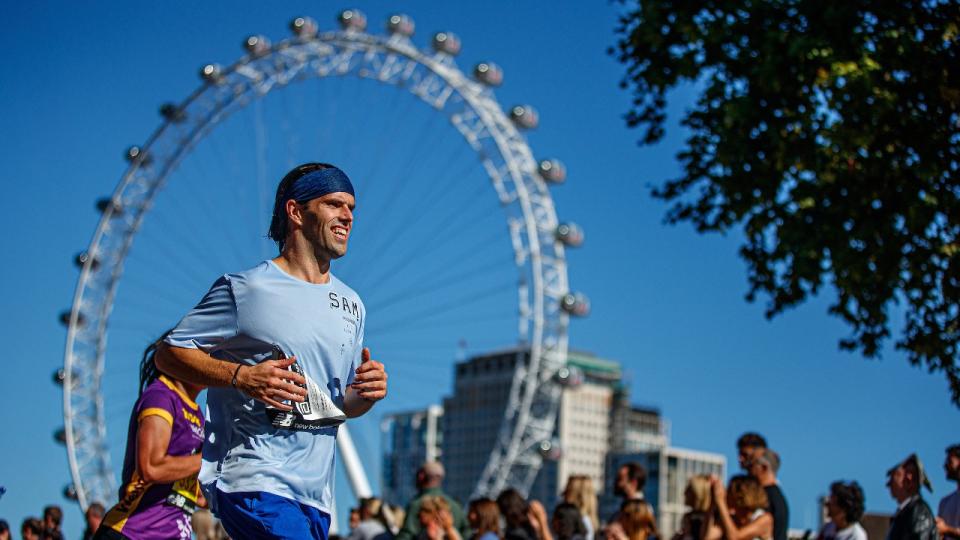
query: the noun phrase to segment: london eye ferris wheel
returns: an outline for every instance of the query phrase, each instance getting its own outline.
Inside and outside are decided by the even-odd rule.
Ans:
[[[524,133],[538,127],[538,112],[528,104],[503,108],[493,92],[503,81],[503,71],[493,62],[479,62],[468,75],[456,65],[461,40],[451,32],[436,32],[425,49],[414,45],[414,21],[406,15],[390,15],[383,35],[367,32],[367,17],[356,9],[339,13],[339,29],[321,32],[316,21],[304,16],[291,21],[292,36],[276,43],[258,34],[243,40],[245,54],[227,67],[209,63],[200,69],[201,85],[184,100],[161,106],[162,122],[145,143],[127,149],[128,166],[112,194],[97,203],[101,215],[89,246],[75,258],[80,272],[71,309],[60,316],[67,329],[63,368],[55,377],[63,387],[64,427],[55,435],[66,446],[72,482],[64,491],[82,506],[114,500],[117,485],[111,462],[129,403],[138,349],[177,321],[219,273],[249,266],[271,249],[263,239],[273,180],[294,164],[322,157],[343,167],[357,181],[358,221],[348,259],[334,271],[363,295],[371,316],[366,341],[378,344],[382,358],[409,358],[411,362],[389,364],[403,375],[423,379],[451,357],[443,347],[462,339],[481,346],[513,342],[529,352],[529,362],[518,362],[497,440],[475,492],[493,493],[508,485],[527,490],[540,468],[542,444],[552,436],[566,358],[568,316],[587,314],[588,301],[568,286],[565,248],[579,245],[584,235],[574,223],[559,221],[548,188],[565,180],[566,172],[560,160],[535,158]]]

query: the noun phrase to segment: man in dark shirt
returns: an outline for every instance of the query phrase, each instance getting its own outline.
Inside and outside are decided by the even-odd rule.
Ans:
[[[931,484],[925,473],[922,463],[915,454],[911,454],[903,461],[887,472],[888,478],[887,484],[892,497],[898,502],[898,508],[891,521],[886,540],[938,540],[939,536],[935,519],[931,510],[920,494],[921,485],[925,487],[932,493]]]
[[[789,512],[787,502],[777,481],[776,475],[780,466],[780,459],[777,453],[772,450],[764,448],[762,451],[758,451],[756,455],[749,463],[748,472],[757,479],[764,488],[769,501],[769,511],[772,515],[774,523],[773,540],[787,540],[787,533],[789,518]]]

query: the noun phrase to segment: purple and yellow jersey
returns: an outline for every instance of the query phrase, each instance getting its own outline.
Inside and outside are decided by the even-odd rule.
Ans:
[[[149,385],[137,401],[130,418],[122,478],[123,484],[119,493],[119,501],[104,517],[103,524],[128,537],[139,540],[191,538],[191,528],[188,512],[192,512],[199,490],[196,475],[172,483],[152,484],[144,481],[137,469],[137,434],[140,421],[149,416],[157,416],[168,422],[172,429],[167,454],[173,456],[183,456],[199,453],[203,443],[203,417],[197,404],[179,389],[165,375]]]

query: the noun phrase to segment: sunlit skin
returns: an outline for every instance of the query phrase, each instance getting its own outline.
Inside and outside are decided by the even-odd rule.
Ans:
[[[945,475],[947,480],[960,482],[960,457],[948,452],[945,459],[944,466]],[[936,520],[938,531],[942,537],[951,536],[956,537],[960,537],[960,527],[953,527],[948,524],[941,518],[937,516]]]
[[[917,494],[919,490],[918,473],[916,467],[909,464],[904,464],[897,467],[888,478],[887,485],[893,498],[900,504],[904,501]]]
[[[748,466],[764,449],[758,446],[741,446],[738,450],[738,461],[742,470],[748,470]]]

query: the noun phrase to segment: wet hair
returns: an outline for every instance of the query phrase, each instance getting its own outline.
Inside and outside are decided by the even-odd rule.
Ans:
[[[651,508],[648,503],[642,500],[627,500],[622,503],[618,520],[623,528],[625,533],[629,540],[644,540],[649,537],[657,535],[657,529],[654,516]]]
[[[739,437],[737,441],[737,447],[740,448],[748,447],[767,448],[767,442],[763,436],[755,432],[746,432]]]
[[[843,512],[848,523],[852,524],[860,521],[864,513],[864,494],[862,489],[856,481],[845,483],[840,480],[831,484],[830,491],[837,505]]]
[[[528,508],[528,504],[524,497],[515,489],[509,488],[500,493],[496,500],[497,505],[504,519],[508,529],[518,527],[529,527]]]
[[[574,504],[564,502],[558,504],[554,510],[551,523],[553,531],[558,539],[563,540],[570,539],[576,536],[582,536],[586,534],[586,528],[584,524],[582,516],[579,510]]]
[[[481,498],[470,501],[468,508],[468,516],[472,515],[476,516],[475,522],[470,523],[471,527],[476,530],[476,537],[481,537],[484,533],[491,532],[500,537],[500,512],[496,502],[489,498]]]
[[[154,359],[157,348],[161,345],[166,338],[172,331],[172,329],[167,331],[161,336],[153,342],[144,350],[140,364],[140,381],[138,397],[142,395],[146,388],[162,375],[156,366]]]
[[[299,165],[287,173],[280,182],[276,191],[272,217],[267,236],[277,243],[279,251],[283,252],[288,231],[288,217],[286,213],[286,202],[283,198],[290,186],[300,178],[313,171],[331,168],[336,168],[332,165],[327,163],[319,163],[313,162]]]
[[[627,469],[627,475],[630,480],[636,482],[638,491],[643,491],[647,478],[647,471],[640,463],[634,462],[627,462],[622,465],[622,467]]]
[[[764,509],[769,507],[769,501],[765,491],[757,479],[751,476],[745,475],[735,475],[730,481],[728,492],[732,500],[731,506],[737,509],[745,510],[750,512],[760,509]]]

